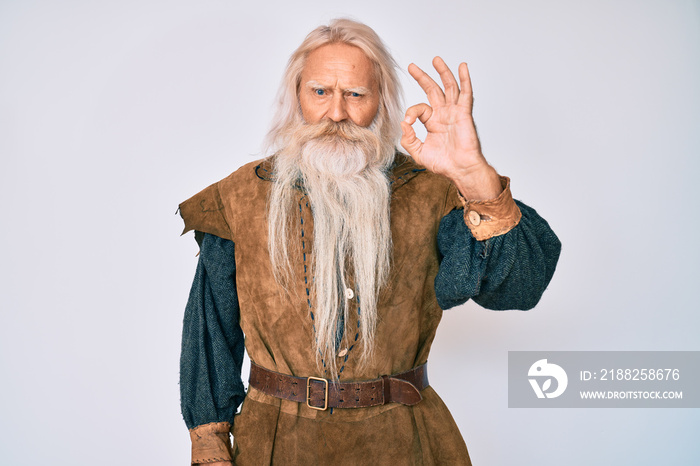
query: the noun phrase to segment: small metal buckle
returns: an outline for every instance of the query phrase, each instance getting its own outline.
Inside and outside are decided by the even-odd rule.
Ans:
[[[306,403],[308,407],[317,410],[323,411],[327,410],[328,406],[328,381],[327,379],[310,376],[311,377],[307,377]],[[324,407],[317,407],[310,404],[310,388],[312,380],[325,383],[324,392]]]

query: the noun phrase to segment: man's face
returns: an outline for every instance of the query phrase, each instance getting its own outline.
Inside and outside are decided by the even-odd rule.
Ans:
[[[371,124],[378,110],[379,102],[379,92],[372,62],[359,48],[345,44],[326,44],[310,53],[302,72],[299,93],[299,99],[303,117],[307,123],[314,124],[326,118],[336,122],[348,120],[364,128]]]

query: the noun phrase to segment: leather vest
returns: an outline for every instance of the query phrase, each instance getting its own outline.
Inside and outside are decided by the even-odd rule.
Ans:
[[[313,239],[313,221],[311,209],[303,191],[298,192],[297,246],[290,249],[296,252],[292,259],[296,279],[289,293],[281,290],[275,281],[269,259],[268,243],[267,204],[271,185],[272,165],[269,159],[246,164],[226,178],[212,185],[179,206],[185,225],[185,232],[192,230],[210,233],[235,242],[236,280],[240,310],[240,324],[245,335],[248,355],[256,364],[277,372],[303,377],[329,377],[318,368],[313,348],[314,331],[308,298],[308,288]],[[392,252],[390,279],[379,296],[374,360],[361,370],[358,366],[360,347],[347,346],[337,362],[341,380],[365,380],[405,371],[426,362],[442,313],[435,296],[434,281],[439,265],[437,236],[440,220],[453,209],[462,206],[455,188],[447,179],[429,172],[398,153],[391,174],[391,212]],[[271,456],[275,439],[252,438],[251,432],[276,432],[280,413],[330,422],[359,421],[396,409],[419,411],[429,437],[441,435],[455,455],[469,461],[463,441],[449,413],[432,388],[424,389],[424,401],[414,407],[392,404],[368,408],[327,411],[312,410],[304,404],[275,398],[251,389],[234,424],[234,449],[268,449]],[[351,320],[346,323],[346,331],[353,332],[357,324],[356,313],[350,312]],[[424,443],[424,448],[433,442],[428,438],[415,437],[424,429],[418,429],[413,442]],[[250,404],[249,399],[269,406]],[[259,450],[251,458],[260,458]]]

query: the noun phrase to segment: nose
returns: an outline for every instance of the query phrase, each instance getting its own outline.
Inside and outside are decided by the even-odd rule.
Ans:
[[[346,120],[348,116],[346,109],[346,102],[341,93],[335,93],[331,102],[327,115],[328,118],[335,122],[340,122]]]

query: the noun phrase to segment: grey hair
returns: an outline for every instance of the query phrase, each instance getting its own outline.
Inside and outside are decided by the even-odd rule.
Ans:
[[[302,72],[309,54],[321,46],[337,43],[341,43],[357,47],[363,51],[374,65],[380,96],[379,108],[374,121],[383,143],[396,145],[401,134],[400,122],[403,116],[403,93],[400,81],[396,72],[397,65],[386,46],[373,29],[362,23],[345,18],[333,19],[328,25],[323,25],[312,31],[290,57],[277,97],[277,109],[271,128],[266,137],[265,149],[268,154],[274,153],[287,146],[291,137],[290,130],[303,121],[298,95]]]

